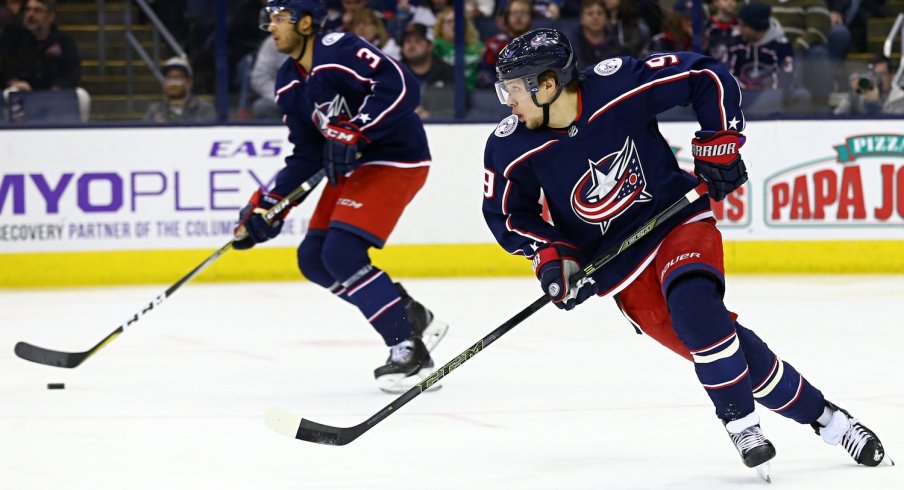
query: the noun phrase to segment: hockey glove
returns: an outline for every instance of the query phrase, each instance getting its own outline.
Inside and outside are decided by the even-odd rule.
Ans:
[[[264,242],[277,236],[283,226],[285,218],[292,206],[287,207],[284,211],[275,216],[271,222],[267,223],[263,215],[283,198],[279,195],[265,192],[260,187],[252,196],[248,203],[239,211],[239,221],[234,231],[238,237],[243,227],[248,236],[234,241],[233,248],[239,250],[249,249],[258,243]]]
[[[720,201],[747,181],[748,177],[745,164],[741,158],[739,151],[747,139],[737,131],[727,130],[725,131],[697,131],[692,142],[692,153],[695,159],[695,172],[699,179],[708,184],[708,193],[713,200]]]
[[[552,244],[539,250],[533,259],[534,271],[541,283],[541,287],[559,309],[570,310],[596,293],[596,284],[592,278],[585,277],[572,284],[568,279],[580,270],[580,266],[573,257],[576,250],[567,245],[561,244]]]
[[[323,156],[327,179],[334,187],[338,182],[338,177],[344,175],[358,167],[358,140],[363,138],[357,125],[345,119],[333,117],[327,125],[324,134],[326,138]]]

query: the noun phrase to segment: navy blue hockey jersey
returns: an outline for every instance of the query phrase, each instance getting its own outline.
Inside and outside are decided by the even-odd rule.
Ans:
[[[277,176],[272,192],[285,196],[306,179],[322,168],[323,134],[331,117],[346,117],[359,126],[363,137],[358,141],[362,165],[388,165],[398,167],[429,166],[431,158],[422,122],[414,110],[420,102],[419,83],[407,68],[384,54],[380,50],[356,35],[344,33],[330,33],[316,38],[314,45],[312,69],[309,74],[292,58],[287,59],[278,72],[276,80],[276,99],[290,132],[289,139],[294,146],[293,153],[286,158],[286,165]]]
[[[643,61],[627,57],[607,59],[584,71],[578,98],[579,113],[576,121],[566,130],[528,130],[514,115],[502,120],[488,140],[485,151],[484,217],[495,238],[510,253],[531,256],[546,243],[563,242],[578,248],[583,264],[619,243],[657,213],[679,199],[698,183],[694,176],[680,169],[668,143],[659,132],[655,115],[678,105],[693,105],[702,130],[743,130],[745,123],[740,107],[740,88],[725,67],[716,60],[696,54],[681,52],[653,55]],[[601,293],[614,294],[628,285],[653,258],[664,236],[677,224],[711,216],[708,199],[699,199],[593,275]],[[548,204],[552,225],[541,217],[541,194]]]

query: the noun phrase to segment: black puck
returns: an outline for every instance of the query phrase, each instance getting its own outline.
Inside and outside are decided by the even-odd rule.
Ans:
[[[48,383],[47,385],[47,389],[65,389],[65,384],[63,383]]]

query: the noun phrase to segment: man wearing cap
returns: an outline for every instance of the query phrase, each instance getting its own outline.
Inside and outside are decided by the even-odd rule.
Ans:
[[[412,24],[404,34],[402,50],[403,62],[421,83],[422,87],[442,87],[451,85],[454,81],[454,70],[450,65],[433,55],[433,42],[434,34],[432,29],[422,24]]]
[[[163,101],[153,103],[149,106],[144,118],[145,121],[160,123],[174,123],[179,122],[192,123],[213,122],[216,118],[216,111],[210,102],[200,100],[192,94],[193,73],[190,64],[182,57],[173,57],[166,61],[161,68],[163,79],[162,85],[164,97]]]
[[[434,30],[423,24],[415,23],[410,25],[404,35],[402,49],[402,63],[408,67],[421,84],[421,104],[416,108],[416,112],[424,119],[435,117],[452,117],[451,107],[448,101],[453,96],[454,84],[454,68],[433,53],[434,43]]]
[[[735,39],[735,44],[730,48],[727,63],[742,90],[745,114],[782,112],[785,101],[791,101],[794,65],[793,50],[780,24],[771,17],[771,6],[760,3],[751,3],[743,6],[738,14],[739,34]]]

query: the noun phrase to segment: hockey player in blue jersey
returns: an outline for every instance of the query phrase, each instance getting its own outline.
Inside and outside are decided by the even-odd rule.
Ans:
[[[512,115],[501,121],[486,144],[483,212],[487,223],[500,245],[509,252],[532,258],[537,279],[557,307],[568,310],[593,296],[613,296],[621,310],[636,328],[692,362],[697,375],[745,464],[768,476],[768,463],[776,451],[763,434],[754,402],[802,424],[809,424],[829,444],[841,444],[857,463],[875,467],[887,457],[877,435],[827,399],[789,364],[777,357],[755,333],[741,325],[723,303],[724,278],[722,241],[707,200],[697,200],[589,277],[571,285],[569,279],[595,256],[624,241],[632,232],[697,185],[700,178],[708,184],[710,198],[720,200],[747,181],[747,173],[740,152],[745,124],[737,82],[717,60],[686,52],[658,54],[641,61],[627,57],[606,59],[578,74],[570,42],[560,31],[539,28],[515,39],[499,54],[497,91],[501,102],[511,107]],[[680,169],[669,145],[658,130],[656,115],[678,105],[692,105],[701,127],[692,140],[696,177]],[[549,219],[542,217],[542,200],[548,205]]]
[[[276,236],[281,229],[285,212],[268,224],[261,214],[322,168],[329,181],[312,216],[308,232],[298,249],[298,265],[305,278],[329,290],[333,295],[357,307],[390,348],[389,359],[373,373],[381,390],[394,393],[405,391],[431,372],[434,364],[429,353],[445,334],[449,326],[409,295],[383,271],[372,265],[368,254],[371,247],[382,248],[407,205],[424,184],[432,160],[420,117],[414,112],[419,103],[419,83],[407,69],[358,36],[344,33],[320,33],[327,12],[321,0],[270,0],[262,14],[264,24],[279,51],[290,55],[277,74],[276,101],[284,115],[294,148],[270,191],[258,190],[240,212],[239,227],[245,229],[249,237],[234,244],[235,249],[249,248]]]

